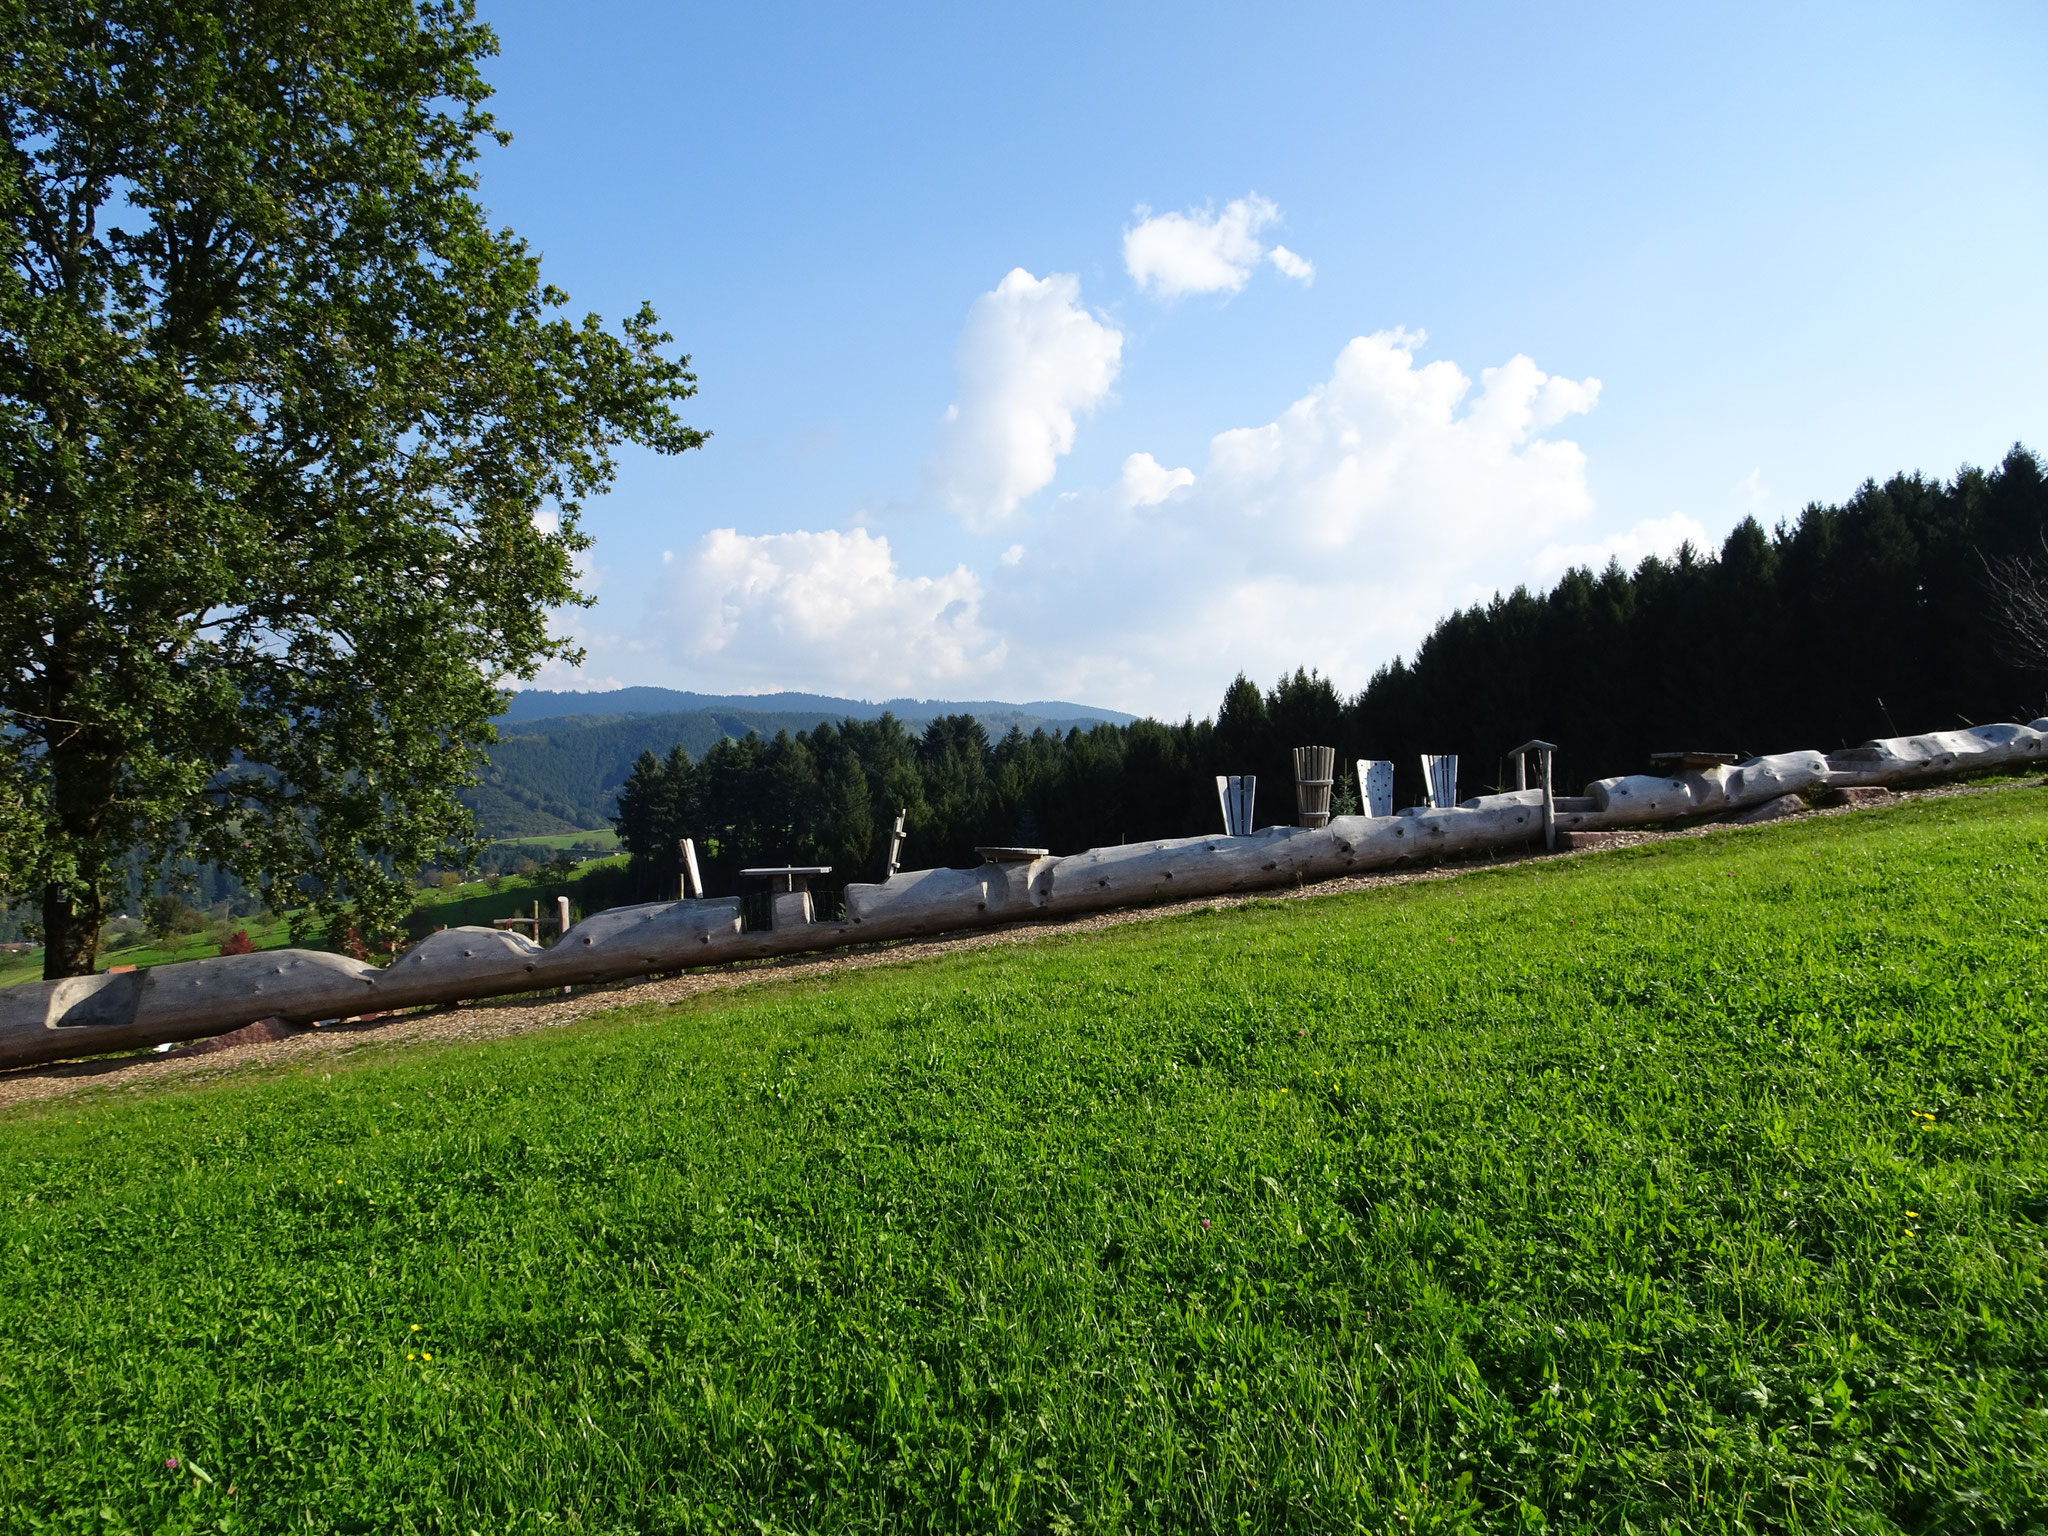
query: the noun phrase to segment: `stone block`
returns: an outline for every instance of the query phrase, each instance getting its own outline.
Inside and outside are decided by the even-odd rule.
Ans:
[[[1845,786],[1827,790],[1816,799],[1816,806],[1823,808],[1834,808],[1864,806],[1888,802],[1894,798],[1892,791],[1882,786]]]
[[[792,891],[774,892],[772,899],[772,927],[776,932],[805,926],[814,922],[814,910],[811,892],[806,888]]]
[[[1767,822],[1803,813],[1809,808],[1798,794],[1787,793],[1734,815],[1730,819],[1733,823],[1746,825]]]

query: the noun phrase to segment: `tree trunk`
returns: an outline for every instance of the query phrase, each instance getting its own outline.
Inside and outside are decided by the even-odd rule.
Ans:
[[[94,973],[107,893],[119,852],[110,860],[107,846],[121,778],[122,744],[97,727],[86,724],[52,741],[45,760],[58,849],[72,869],[70,877],[50,880],[44,886],[43,905],[46,980]],[[64,685],[77,671],[68,665],[52,665],[53,693],[60,703],[51,714],[77,714]]]
[[[96,887],[82,889],[53,881],[45,886],[42,905],[45,949],[44,980],[93,974],[97,967],[97,951],[104,918],[104,894]]]

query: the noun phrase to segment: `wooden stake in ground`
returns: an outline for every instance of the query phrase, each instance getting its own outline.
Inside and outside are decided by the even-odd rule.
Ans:
[[[1555,851],[1556,834],[1552,763],[1556,745],[1537,739],[1533,739],[1512,750],[1511,755],[1515,764],[1516,792],[1526,792],[1526,754],[1533,751],[1539,755],[1543,837],[1546,850]]]
[[[895,819],[888,851],[887,866],[885,878],[893,878],[898,872],[902,839],[904,835],[908,808],[900,811]]]

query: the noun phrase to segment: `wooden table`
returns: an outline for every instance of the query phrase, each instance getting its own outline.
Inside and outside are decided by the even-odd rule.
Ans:
[[[1033,847],[1009,846],[977,846],[975,850],[989,864],[1027,863],[1049,856],[1049,849]]]

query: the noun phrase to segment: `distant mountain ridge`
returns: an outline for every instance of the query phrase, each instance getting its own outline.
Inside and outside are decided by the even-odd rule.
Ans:
[[[709,710],[741,713],[814,714],[816,720],[849,718],[874,720],[887,711],[906,721],[922,721],[953,714],[1030,718],[1044,722],[1129,724],[1139,717],[1127,713],[1063,701],[1004,702],[891,699],[880,703],[799,692],[752,695],[713,695],[649,686],[636,686],[601,692],[577,692],[530,689],[515,692],[505,713],[497,718],[504,725],[543,719],[679,713]]]
[[[893,700],[880,704],[798,693],[746,696],[711,696],[658,688],[633,688],[598,694],[524,690],[499,720],[500,740],[490,751],[491,764],[480,784],[462,793],[487,837],[539,836],[607,827],[617,791],[642,751],[664,755],[679,743],[696,760],[721,738],[806,731],[828,721],[876,718],[889,711],[915,730],[939,715],[971,713],[994,738],[1015,727],[1028,734],[1040,728],[1058,733],[1135,719],[1117,712],[1059,702],[931,701]]]

